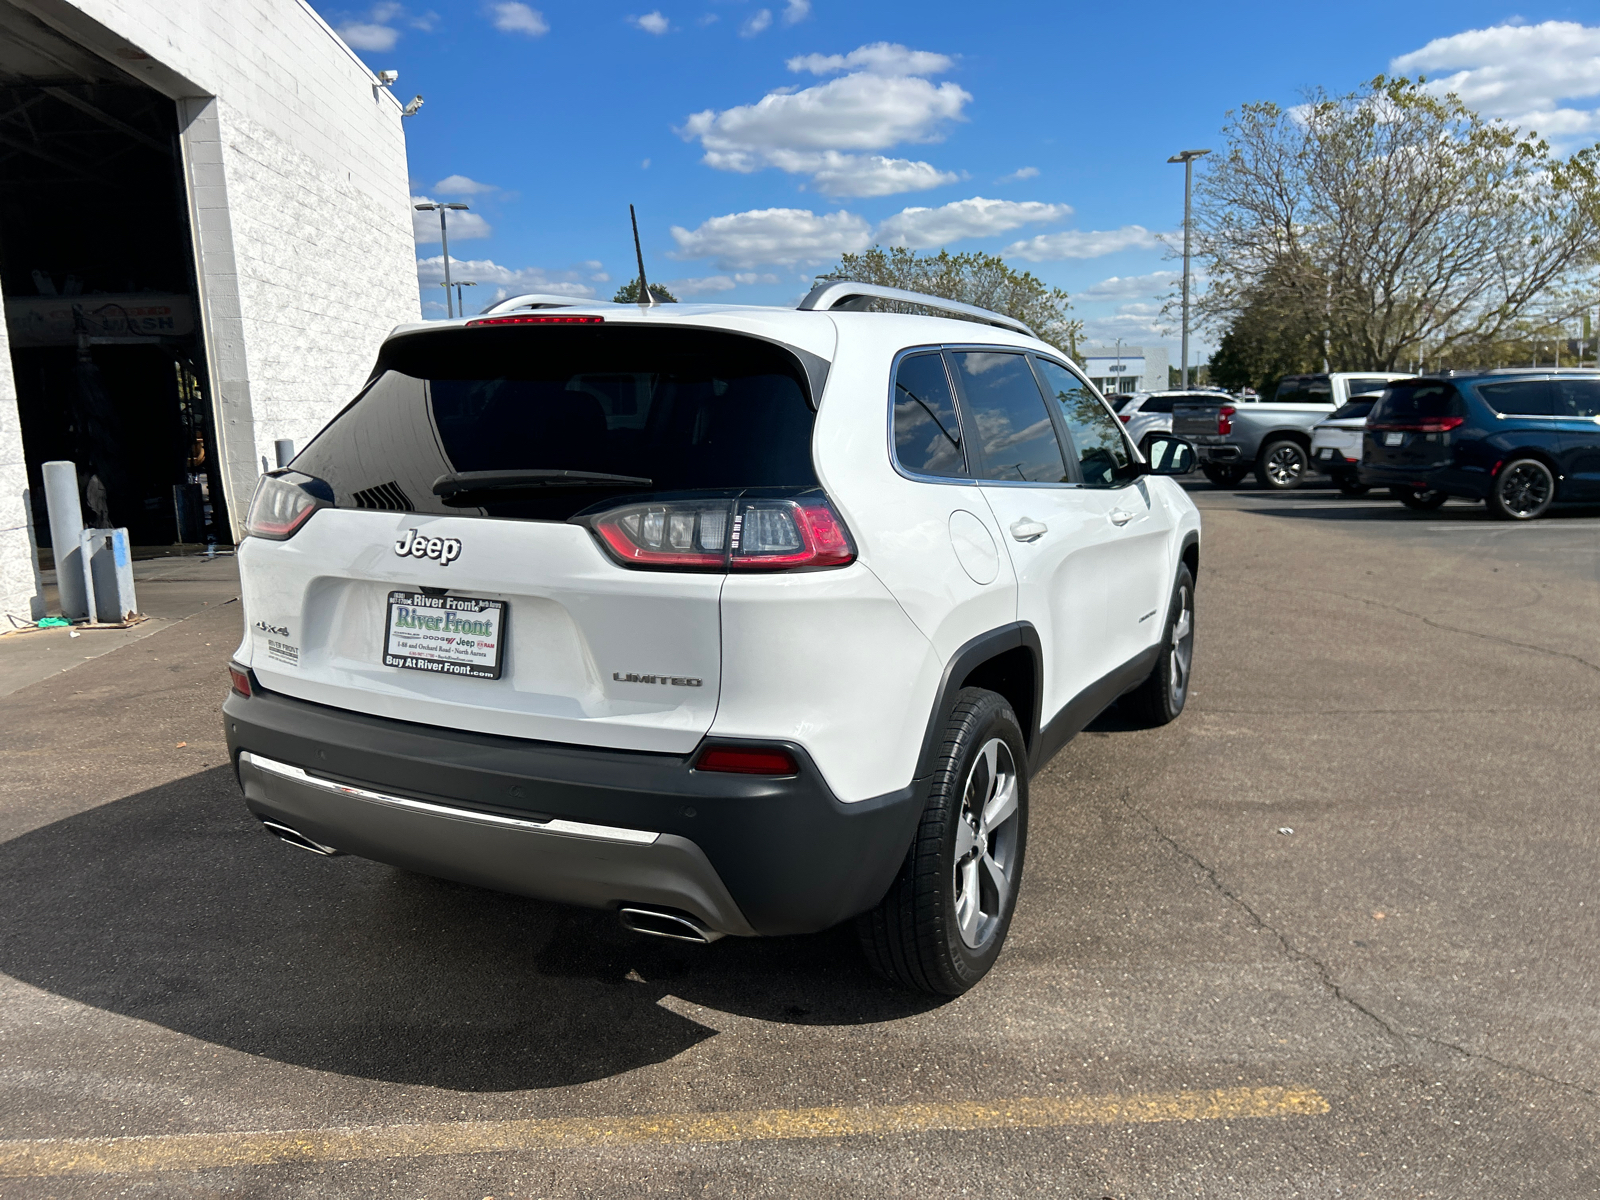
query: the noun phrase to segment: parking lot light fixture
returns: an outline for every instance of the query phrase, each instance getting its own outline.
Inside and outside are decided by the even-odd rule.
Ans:
[[[469,280],[458,280],[455,282],[456,296],[456,309],[458,314],[463,317],[466,316],[463,297],[461,289],[468,286],[477,286],[477,282]]]
[[[1191,245],[1191,202],[1193,161],[1210,153],[1211,149],[1182,150],[1168,159],[1168,163],[1182,163],[1185,167],[1185,180],[1183,234],[1182,317],[1182,343],[1181,352],[1182,374],[1182,387],[1186,390],[1189,386],[1190,271]]]
[[[465,211],[470,207],[464,203],[446,203],[425,202],[415,204],[414,208],[419,211],[438,211],[441,225],[441,238],[444,268],[444,284],[447,302],[447,318],[455,315],[451,302],[450,262],[449,258],[446,219],[446,215],[449,210]]]

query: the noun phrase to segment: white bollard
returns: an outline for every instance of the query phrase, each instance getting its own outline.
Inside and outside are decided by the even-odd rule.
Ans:
[[[56,459],[42,465],[60,606],[63,615],[74,620],[89,618],[91,614],[88,594],[84,584],[84,567],[80,547],[83,524],[75,463]]]

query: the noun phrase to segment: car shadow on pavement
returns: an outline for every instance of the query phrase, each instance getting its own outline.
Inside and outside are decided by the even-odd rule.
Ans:
[[[486,1092],[562,1086],[611,1076],[676,1056],[717,1032],[658,1003],[669,994],[710,1009],[779,1022],[829,1025],[881,1021],[929,1010],[941,1001],[899,992],[868,974],[848,926],[818,935],[768,940],[726,939],[707,948],[641,937],[621,929],[614,916],[476,889],[349,857],[321,858],[275,841],[245,812],[231,769],[224,766],[107,804],[0,844],[0,870],[8,900],[0,911],[0,970],[19,980],[76,1001],[279,1062],[378,1080]]]

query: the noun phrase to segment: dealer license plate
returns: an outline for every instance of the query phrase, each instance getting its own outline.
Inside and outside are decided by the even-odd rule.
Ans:
[[[495,679],[501,676],[504,624],[506,605],[504,601],[460,596],[432,596],[421,593],[397,591],[388,594],[384,662],[386,666],[445,674]]]
[[[1402,445],[1404,440],[1404,434],[1400,432],[1388,432],[1384,434],[1384,445],[1390,447]]]

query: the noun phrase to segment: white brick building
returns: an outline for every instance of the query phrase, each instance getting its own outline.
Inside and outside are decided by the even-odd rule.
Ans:
[[[288,0],[0,0],[0,282],[7,320],[0,328],[0,629],[40,611],[29,509],[47,537],[38,468],[46,458],[71,458],[108,488],[107,514],[141,543],[181,540],[187,504],[209,494],[213,537],[233,541],[262,467],[278,437],[302,444],[359,388],[388,329],[419,316],[401,105],[306,3]]]

